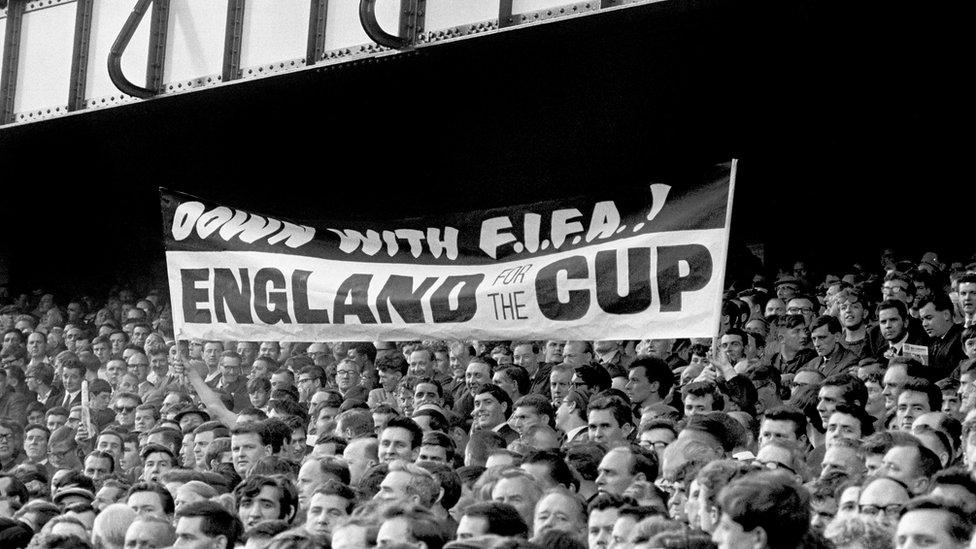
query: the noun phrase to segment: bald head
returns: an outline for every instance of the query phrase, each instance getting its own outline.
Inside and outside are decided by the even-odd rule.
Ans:
[[[127,549],[145,549],[151,547],[167,547],[173,545],[176,540],[175,530],[171,523],[160,517],[145,514],[140,516],[127,528],[124,544]]]
[[[134,510],[126,504],[115,503],[107,506],[95,517],[92,529],[92,538],[95,547],[103,549],[120,549],[124,547],[127,529],[137,516]]]

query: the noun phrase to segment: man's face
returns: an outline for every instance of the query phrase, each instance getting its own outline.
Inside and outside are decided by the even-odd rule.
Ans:
[[[933,303],[929,302],[919,310],[919,315],[923,328],[930,337],[941,337],[951,328],[953,324],[951,311],[938,311]]]
[[[573,366],[577,366],[589,363],[592,359],[592,354],[586,350],[586,347],[584,343],[579,341],[567,341],[562,351],[563,362],[564,362]]]
[[[838,507],[836,499],[829,497],[824,499],[811,499],[811,528],[817,533],[822,534],[827,525],[836,515]]]
[[[418,449],[413,448],[413,435],[408,429],[401,427],[388,427],[383,430],[379,440],[379,457],[381,462],[385,463],[389,463],[397,459],[401,459],[410,462],[415,461],[418,453]]]
[[[132,355],[128,360],[128,372],[136,376],[140,383],[146,381],[149,371],[149,360],[146,355],[137,353]]]
[[[162,518],[167,518],[165,514],[163,504],[160,495],[155,492],[147,491],[133,492],[128,498],[127,503],[137,514],[148,514]]]
[[[970,316],[976,313],[976,283],[970,283],[969,282],[960,284],[958,289],[959,297],[959,302],[962,310],[965,315]]]
[[[786,310],[787,314],[798,314],[803,316],[808,326],[810,324],[813,318],[815,310],[814,304],[809,299],[803,298],[793,298],[788,301]]]
[[[859,301],[848,298],[840,303],[840,319],[843,326],[849,329],[858,329],[867,317],[866,311],[863,304]]]
[[[524,436],[525,432],[529,429],[538,425],[543,425],[548,424],[548,417],[540,414],[535,408],[526,406],[520,406],[515,409],[509,420],[509,424],[520,436]]]
[[[420,351],[413,351],[410,355],[408,361],[409,367],[408,374],[423,378],[432,376],[432,363],[430,359],[430,353],[424,349]]]
[[[24,442],[24,450],[27,457],[33,461],[39,461],[45,459],[47,453],[48,439],[47,433],[39,429],[34,429],[26,432]]]
[[[906,304],[910,304],[910,298],[908,292],[908,282],[901,280],[893,280],[889,281],[884,281],[882,288],[882,300],[895,299],[905,302]]]
[[[68,393],[74,393],[80,390],[83,378],[82,374],[78,369],[72,368],[64,368],[62,371],[62,382],[65,389]]]
[[[878,480],[871,483],[861,491],[859,502],[859,514],[863,520],[872,520],[889,530],[893,530],[897,522],[900,509],[909,499],[909,495],[903,487],[889,480]]]
[[[821,417],[823,424],[827,423],[831,415],[835,410],[837,405],[844,402],[843,395],[843,388],[838,386],[824,386],[819,389],[817,410]]]
[[[538,536],[550,530],[564,531],[577,536],[581,531],[581,526],[586,520],[586,516],[580,516],[577,505],[571,499],[560,493],[553,493],[545,496],[537,503],[534,514],[533,527],[534,534]]]
[[[621,426],[613,415],[613,411],[609,409],[602,410],[596,409],[588,411],[588,433],[590,441],[603,444],[608,447],[612,447],[621,442],[625,441],[626,437],[629,433],[630,425]]]
[[[124,333],[114,333],[109,336],[109,340],[111,344],[112,352],[114,354],[120,354],[123,350],[125,346],[127,341]]]
[[[349,501],[336,495],[314,494],[310,500],[305,528],[308,533],[314,536],[325,537],[330,535],[337,522],[347,516],[347,511]]]
[[[595,481],[598,491],[612,494],[621,495],[635,479],[632,469],[634,457],[628,451],[612,450],[605,455],[598,467],[598,475]]]
[[[213,342],[208,342],[203,346],[202,359],[211,370],[217,368],[219,356],[222,351],[220,344]]]
[[[110,360],[106,366],[106,371],[107,381],[114,386],[112,387],[118,386],[122,376],[127,372],[126,362],[119,360]]]
[[[267,356],[276,360],[277,360],[280,351],[280,347],[276,342],[270,341],[265,341],[267,342],[262,342],[259,348],[259,356]]]
[[[897,406],[896,410],[897,424],[902,431],[911,432],[912,424],[914,420],[923,414],[931,411],[929,401],[927,395],[922,392],[911,390],[905,390],[900,393],[897,400]]]
[[[164,473],[174,466],[172,458],[168,454],[161,452],[149,453],[144,461],[143,478],[144,481],[158,482],[163,473]]]
[[[858,475],[862,469],[862,465],[855,451],[851,448],[838,446],[833,446],[826,449],[822,463],[821,478],[835,471],[842,471],[853,477]]]
[[[613,527],[619,515],[619,509],[615,509],[595,510],[590,513],[587,526],[588,530],[588,545],[589,549],[605,549],[609,546],[612,536]]]
[[[531,489],[528,483],[519,478],[502,478],[497,482],[492,490],[491,495],[492,500],[513,506],[527,523],[531,523],[536,502],[532,497]]]
[[[564,361],[563,351],[565,343],[562,341],[551,340],[546,342],[545,355],[545,361],[551,363],[560,363]]]
[[[360,384],[360,371],[357,364],[351,361],[346,361],[339,364],[336,371],[336,383],[339,390],[344,392]]]
[[[226,547],[226,540],[225,536],[218,536],[212,537],[204,533],[202,529],[204,517],[179,517],[176,527],[176,541],[173,546],[174,549],[232,549]]]
[[[379,501],[404,503],[415,498],[407,493],[406,489],[411,479],[411,474],[403,471],[391,471],[386,476],[381,483],[380,488],[374,498]]]
[[[438,406],[442,406],[442,399],[439,395],[436,386],[431,383],[419,383],[414,387],[413,404],[413,408],[416,409],[425,404],[433,404]]]
[[[108,459],[95,456],[89,456],[85,458],[84,467],[84,474],[96,482],[111,474],[112,474],[111,461]]]
[[[796,373],[791,383],[791,396],[795,396],[795,395],[799,388],[805,385],[811,385],[819,383],[822,381],[822,377],[816,372],[808,370],[802,370]]]
[[[425,462],[447,463],[447,448],[436,445],[422,445],[417,458],[417,462]]]
[[[784,420],[774,420],[764,419],[761,425],[759,439],[759,446],[765,445],[768,441],[772,440],[797,441],[795,425],[792,421]]]
[[[885,405],[887,409],[892,410],[896,405],[898,396],[907,381],[907,373],[905,367],[901,365],[892,365],[886,371],[883,378],[884,389],[882,393],[885,400]]]
[[[198,469],[203,470],[207,468],[207,465],[205,457],[210,444],[214,438],[214,431],[202,431],[194,435],[193,444],[193,452],[194,460]]]
[[[246,477],[248,469],[261,458],[271,454],[268,447],[262,443],[259,435],[255,433],[244,433],[231,436],[231,450],[233,462],[235,469],[240,476]]]
[[[657,396],[657,384],[651,384],[646,375],[646,368],[640,367],[631,368],[628,374],[628,379],[624,389],[631,401],[632,402],[639,405],[650,399],[653,400]],[[739,339],[734,336],[733,339]]]
[[[834,351],[838,338],[839,334],[831,334],[827,326],[820,326],[812,331],[811,338],[815,349],[819,356],[824,357],[828,356]]]
[[[49,430],[53,433],[56,429],[65,425],[67,421],[67,415],[49,414],[47,416],[46,425]]]
[[[127,397],[117,398],[113,408],[116,414],[116,422],[125,427],[130,428],[134,427],[135,415],[135,410],[138,405],[137,401]]]
[[[906,485],[911,487],[921,474],[919,468],[920,452],[916,447],[910,446],[894,446],[885,454],[882,460],[882,467],[886,475],[901,481]]]
[[[490,368],[487,364],[480,362],[472,362],[468,364],[465,374],[465,382],[470,394],[474,397],[478,391],[490,382],[491,375]]]
[[[568,394],[572,387],[572,379],[574,374],[573,370],[554,370],[550,373],[550,389],[552,398],[554,402],[561,402]]]
[[[896,529],[895,538],[896,548],[901,549],[920,547],[929,547],[943,549],[962,549],[970,544],[957,542],[950,533],[951,527],[950,512],[937,509],[917,509],[905,513],[899,520]]]
[[[882,309],[879,313],[879,325],[882,337],[887,341],[893,343],[900,341],[904,337],[905,331],[904,319],[902,319],[897,309],[893,308]]]
[[[683,402],[685,414],[687,416],[713,411],[713,395],[709,393],[702,396],[699,396],[691,394],[686,395]]]
[[[505,421],[506,404],[500,402],[490,393],[483,393],[474,396],[474,407],[472,412],[472,416],[474,420],[473,428],[478,429],[488,429],[493,428]]]
[[[722,336],[720,345],[728,360],[733,365],[740,361],[744,358],[744,351],[745,347],[744,343],[739,335],[729,335],[727,334]]]
[[[14,452],[20,448],[22,441],[16,439],[13,431],[4,426],[0,426],[0,461],[6,462],[8,460],[13,456]]]
[[[242,374],[241,360],[231,357],[221,357],[219,361],[219,366],[221,375],[225,384],[231,384],[237,382]]]
[[[862,435],[861,425],[859,420],[855,417],[844,413],[836,412],[831,414],[826,426],[826,446],[830,447],[835,439],[843,438],[855,441],[859,441]]]
[[[378,375],[380,384],[385,391],[389,393],[393,393],[403,376],[401,375],[399,371],[393,370],[379,370]]]
[[[526,369],[530,374],[534,373],[538,365],[538,355],[533,350],[533,346],[529,344],[517,345],[513,351],[513,363]]]
[[[262,522],[280,519],[282,514],[281,499],[278,488],[271,486],[262,486],[258,494],[252,497],[243,496],[240,501],[238,507],[238,516],[244,525],[245,529],[253,527]]]
[[[42,356],[46,350],[46,338],[43,334],[37,333],[31,333],[27,338],[27,351],[29,356],[33,358]]]

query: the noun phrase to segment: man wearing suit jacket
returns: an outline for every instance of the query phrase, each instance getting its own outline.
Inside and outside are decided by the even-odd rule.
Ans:
[[[37,397],[37,401],[43,404],[46,410],[61,405],[63,401],[63,392],[60,387],[53,386],[54,374],[54,370],[52,366],[44,363],[40,363],[27,368],[26,375],[26,382],[28,389],[36,393]]]
[[[940,379],[948,377],[958,368],[960,362],[966,358],[961,338],[963,330],[962,324],[953,323],[953,315],[954,307],[949,297],[941,293],[937,293],[922,299],[919,303],[919,314],[923,327],[930,338],[929,357],[929,368],[936,370],[933,379]]]
[[[840,344],[843,331],[839,320],[835,316],[824,315],[815,319],[811,326],[811,338],[818,356],[805,364],[803,369],[815,369],[823,373],[824,377],[830,377],[836,374],[845,372],[858,363],[860,357]]]
[[[908,307],[903,301],[894,299],[887,299],[877,306],[878,326],[884,342],[877,350],[875,357],[881,360],[886,361],[895,356],[904,356],[905,344],[926,346],[928,342],[925,334],[912,334],[908,327]]]
[[[64,388],[64,393],[58,405],[70,411],[72,407],[81,405],[82,401],[81,392],[81,383],[85,379],[86,367],[80,362],[73,359],[62,364],[62,384]]]

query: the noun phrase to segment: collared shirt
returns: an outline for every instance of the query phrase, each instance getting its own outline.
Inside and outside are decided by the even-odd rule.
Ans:
[[[571,442],[582,432],[586,431],[588,427],[587,425],[583,425],[566,432],[566,442]]]
[[[68,408],[69,413],[70,411],[71,403],[74,402],[76,396],[80,394],[82,390],[78,389],[80,390],[70,393],[66,393],[65,397],[62,399],[62,403],[66,405],[65,407]]]
[[[37,393],[37,398],[36,400],[41,403],[45,403],[45,405],[48,398],[53,392],[53,388],[50,388],[46,393],[40,394],[42,393]]]

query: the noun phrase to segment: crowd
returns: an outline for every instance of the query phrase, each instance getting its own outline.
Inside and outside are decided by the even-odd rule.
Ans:
[[[0,292],[0,546],[4,549],[311,548],[707,548],[738,549],[967,547],[973,537],[976,487],[976,275],[963,264],[945,265],[931,252],[915,263],[885,252],[878,268],[855,264],[848,272],[813,274],[804,263],[726,293],[719,336],[713,339],[618,341],[441,341],[375,342],[175,341],[165,293],[115,289],[105,298]]]

